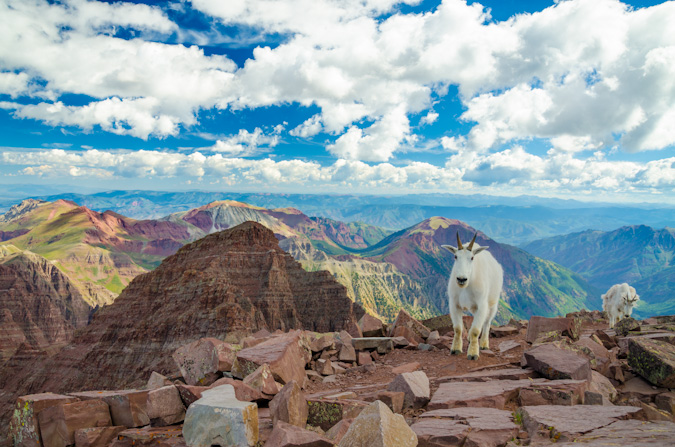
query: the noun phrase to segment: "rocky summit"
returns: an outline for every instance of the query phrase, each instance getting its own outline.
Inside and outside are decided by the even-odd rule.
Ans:
[[[599,312],[579,312],[555,319],[513,322],[494,339],[476,362],[448,353],[453,339],[443,334],[453,328],[441,325],[433,331],[402,311],[397,324],[418,329],[397,337],[352,337],[345,331],[321,333],[297,330],[228,335],[229,342],[208,337],[178,348],[172,357],[181,372],[171,379],[156,372],[146,375],[145,389],[104,391],[83,390],[19,396],[8,431],[14,446],[189,447],[235,446],[264,447],[447,447],[451,446],[496,447],[578,445],[606,446],[610,445],[647,446],[671,445],[675,432],[675,394],[667,388],[673,381],[672,364],[674,316],[643,322],[626,336],[617,335]],[[571,365],[583,364],[590,374],[566,377]],[[347,359],[340,355],[348,345],[357,355]],[[531,343],[525,339],[535,328],[542,333]],[[359,329],[374,324],[361,319]],[[577,327],[574,338],[564,328]],[[657,352],[650,348],[654,343],[661,347]]]
[[[9,392],[2,395],[2,425],[6,426],[8,411],[18,395],[39,392],[46,390],[60,392],[81,389],[106,389],[138,386],[145,382],[152,371],[170,375],[179,372],[171,356],[178,347],[205,337],[227,338],[241,332],[301,329],[325,332],[354,328],[365,311],[350,300],[344,287],[335,281],[328,272],[306,272],[291,256],[280,249],[274,233],[258,223],[247,222],[233,228],[209,235],[182,248],[153,271],[135,278],[114,303],[99,310],[90,324],[81,330],[70,343],[57,354],[41,361],[26,355],[0,372],[0,387]]]

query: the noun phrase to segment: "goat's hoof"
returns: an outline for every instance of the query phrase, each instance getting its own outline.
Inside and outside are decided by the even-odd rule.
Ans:
[[[467,356],[468,360],[476,360],[480,357],[477,355],[469,355]]]
[[[480,347],[480,350],[489,350],[489,346],[487,347]]]
[[[451,350],[451,355],[458,355],[462,354],[462,351],[460,350]]]

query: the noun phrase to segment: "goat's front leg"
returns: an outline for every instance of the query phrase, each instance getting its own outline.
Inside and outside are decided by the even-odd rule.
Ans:
[[[463,347],[463,312],[461,308],[451,305],[450,312],[453,325],[454,335],[453,342],[451,348],[451,355],[458,355],[462,353]]]
[[[499,307],[495,305],[490,309],[488,317],[483,324],[480,339],[480,350],[485,350],[489,349],[489,345],[490,325],[496,314]]]
[[[470,360],[477,360],[479,357],[480,346],[478,338],[481,332],[481,330],[488,316],[488,308],[479,308],[474,315],[473,323],[469,331],[469,345],[467,353],[467,358]]]

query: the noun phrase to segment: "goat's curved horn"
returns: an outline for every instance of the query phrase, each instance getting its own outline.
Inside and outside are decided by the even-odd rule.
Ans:
[[[457,239],[458,249],[460,250],[464,249],[463,248],[458,232],[457,233]]]
[[[477,235],[477,231],[474,235],[474,236],[471,241],[468,247],[468,250],[471,251]]]

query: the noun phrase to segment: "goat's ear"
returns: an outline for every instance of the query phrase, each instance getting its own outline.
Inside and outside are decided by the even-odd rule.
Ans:
[[[474,256],[486,249],[488,248],[487,246],[481,247],[483,246],[476,246],[472,251],[472,252]]]
[[[444,248],[452,252],[452,253],[456,253],[458,249],[456,247],[449,245],[440,245]]]

